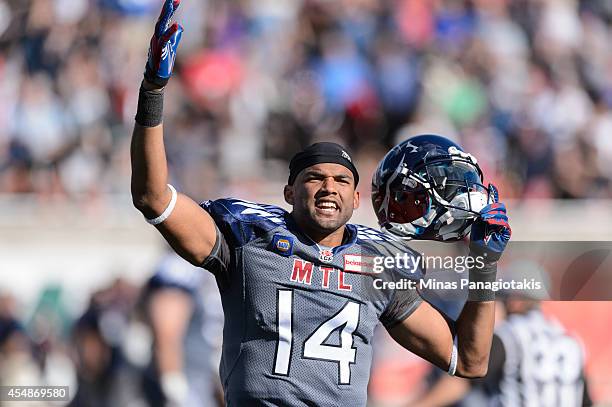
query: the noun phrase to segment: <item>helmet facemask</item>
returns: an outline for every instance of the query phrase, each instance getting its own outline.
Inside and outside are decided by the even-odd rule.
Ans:
[[[482,173],[473,156],[456,149],[450,148],[448,154],[435,156],[411,170],[402,162],[387,184],[386,198],[379,209],[386,210],[387,220],[382,226],[390,233],[404,238],[451,241],[461,239],[469,233],[472,224],[484,207],[495,200],[493,186],[485,187],[482,183]]]

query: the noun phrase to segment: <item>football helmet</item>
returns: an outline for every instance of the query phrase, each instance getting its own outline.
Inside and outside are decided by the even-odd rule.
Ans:
[[[470,232],[471,225],[485,206],[497,201],[497,191],[491,184],[486,188],[483,184],[483,175],[475,157],[463,151],[461,147],[447,138],[437,135],[419,135],[406,140],[389,151],[379,164],[372,179],[372,203],[380,225],[384,231],[403,238],[425,240],[454,241],[462,239]]]

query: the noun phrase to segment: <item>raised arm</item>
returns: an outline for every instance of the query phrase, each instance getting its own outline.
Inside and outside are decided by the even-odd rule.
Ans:
[[[178,254],[191,263],[199,266],[210,255],[216,240],[216,230],[213,219],[191,199],[185,195],[174,192],[168,185],[168,172],[163,137],[162,113],[163,109],[163,90],[171,75],[178,46],[183,30],[178,23],[171,24],[172,16],[180,4],[180,0],[165,0],[164,4],[151,41],[144,79],[140,90],[137,115],[131,142],[131,164],[132,168],[131,191],[134,205],[147,219],[152,220],[158,230]]]
[[[392,337],[404,347],[450,373],[461,377],[472,378],[483,377],[487,371],[493,333],[495,314],[495,293],[488,288],[469,289],[468,300],[456,322],[449,321],[437,310],[429,304],[424,302],[407,319],[388,330]],[[481,259],[483,267],[470,269],[470,282],[485,285],[496,280],[497,263],[510,238],[511,232],[504,204],[494,203],[484,208],[472,228],[470,240],[470,256]]]

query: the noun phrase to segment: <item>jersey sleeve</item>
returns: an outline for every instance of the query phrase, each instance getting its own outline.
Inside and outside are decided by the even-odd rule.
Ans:
[[[229,284],[230,276],[229,270],[231,262],[231,252],[226,239],[220,231],[218,227],[216,227],[216,242],[210,254],[200,266],[212,273],[216,278],[220,289],[222,289]]]
[[[369,228],[359,226],[358,229],[363,247],[370,255],[375,256],[390,257],[394,258],[398,255],[411,257],[411,261],[409,263],[415,268],[410,270],[396,267],[391,269],[385,268],[380,276],[385,281],[393,282],[397,283],[401,280],[410,280],[417,283],[423,275],[423,271],[420,266],[420,254],[403,243],[390,236]],[[411,287],[409,285],[402,289],[397,288],[389,291],[387,304],[379,319],[385,328],[389,329],[406,319],[416,310],[423,300],[417,289],[416,284]]]
[[[390,302],[380,318],[381,322],[386,329],[390,329],[407,318],[416,310],[423,300],[416,289],[407,289],[403,290],[394,290],[392,298]]]
[[[230,249],[231,250],[238,248],[247,244],[251,241],[264,234],[269,230],[281,225],[285,224],[285,216],[286,212],[282,209],[271,205],[260,204],[242,200],[229,198],[203,202],[199,205],[210,214]]]
[[[200,206],[209,213],[215,222],[217,235],[215,244],[211,253],[200,266],[214,274],[221,290],[230,283],[232,258],[236,250],[252,241],[260,236],[264,235],[271,229],[285,224],[286,211],[278,207],[230,198],[202,202]]]

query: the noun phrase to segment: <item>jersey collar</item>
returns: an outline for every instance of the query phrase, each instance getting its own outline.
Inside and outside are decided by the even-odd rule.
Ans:
[[[342,244],[331,249],[334,254],[335,254],[355,244],[357,240],[357,229],[355,225],[346,223],[345,226],[346,233]],[[285,216],[285,221],[288,228],[291,231],[297,236],[301,237],[300,241],[301,240],[310,246],[319,246],[308,236],[301,230],[289,212],[287,212]]]

